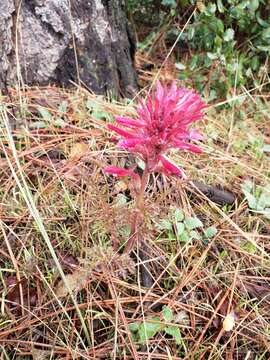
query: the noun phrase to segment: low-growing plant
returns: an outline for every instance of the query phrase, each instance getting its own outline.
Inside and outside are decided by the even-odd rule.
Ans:
[[[177,345],[179,345],[182,343],[182,339],[179,327],[175,323],[175,316],[172,311],[168,306],[163,306],[162,312],[161,316],[155,316],[150,318],[143,322],[135,322],[129,324],[129,329],[133,336],[133,340],[142,344],[146,343],[150,339],[154,337],[158,332],[163,332],[168,335],[173,337]]]
[[[241,187],[246,199],[248,203],[249,208],[254,212],[259,213],[263,215],[267,218],[270,219],[270,185],[264,186],[266,187],[258,186],[254,186],[254,184],[250,181],[248,180],[243,183]]]
[[[117,141],[120,148],[128,151],[143,164],[143,172],[141,178],[135,170],[136,165],[129,169],[112,166],[108,166],[103,170],[107,173],[119,177],[130,177],[130,189],[135,201],[135,206],[133,220],[131,226],[131,235],[126,246],[126,251],[129,252],[138,238],[139,230],[143,222],[144,212],[144,199],[150,173],[160,172],[166,175],[173,175],[186,178],[184,172],[165,155],[171,148],[175,148],[196,153],[201,153],[202,151],[199,147],[190,143],[190,140],[201,140],[202,137],[196,129],[190,129],[190,125],[194,122],[202,119],[203,115],[202,111],[205,107],[198,94],[190,90],[183,88],[179,89],[174,82],[170,87],[163,87],[159,82],[155,91],[148,95],[145,102],[141,101],[137,109],[138,118],[134,119],[120,116],[116,117],[116,121],[121,127],[109,123],[108,128],[121,136]]]
[[[174,240],[179,239],[179,241],[184,243],[189,242],[193,240],[199,240],[205,242],[216,235],[217,231],[216,227],[212,226],[208,227],[204,230],[204,225],[201,220],[197,217],[185,217],[182,211],[178,208],[172,208],[168,218],[162,219],[157,226],[158,229],[166,232],[169,239]]]

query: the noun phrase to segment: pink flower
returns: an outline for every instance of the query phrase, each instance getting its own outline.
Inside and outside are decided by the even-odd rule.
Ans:
[[[121,127],[110,124],[108,128],[114,131],[121,137],[118,142],[118,146],[138,155],[144,161],[146,166],[150,172],[157,171],[162,171],[166,174],[170,174],[183,175],[183,171],[180,169],[164,156],[170,148],[176,148],[195,153],[201,153],[202,151],[199,147],[190,143],[190,140],[201,140],[202,136],[194,129],[190,129],[191,124],[203,118],[203,110],[206,106],[202,101],[199,95],[191,90],[177,87],[175,81],[170,87],[162,86],[158,81],[156,90],[147,97],[145,102],[141,102],[137,109],[138,118],[134,119],[117,116],[116,121]]]
[[[132,177],[137,176],[134,172],[133,170],[126,169],[118,167],[112,166],[108,166],[104,168],[104,172],[119,177],[131,176]]]

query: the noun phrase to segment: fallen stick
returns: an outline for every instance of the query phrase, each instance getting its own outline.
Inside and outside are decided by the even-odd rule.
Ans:
[[[190,181],[191,186],[192,184],[192,189],[188,188],[187,191],[193,193],[191,194],[196,195],[196,188],[212,201],[217,204],[222,205],[231,205],[236,201],[236,197],[233,193],[226,190],[222,190],[215,186],[207,185],[202,183],[198,181]]]

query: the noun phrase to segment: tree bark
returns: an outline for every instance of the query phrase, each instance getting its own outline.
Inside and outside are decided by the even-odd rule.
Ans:
[[[136,74],[133,67],[134,45],[130,35],[123,7],[122,0],[0,0],[0,74],[1,86],[8,85],[24,84],[33,85],[37,84],[41,85],[54,84],[68,86],[73,82],[86,87],[99,94],[130,95],[137,90]]]

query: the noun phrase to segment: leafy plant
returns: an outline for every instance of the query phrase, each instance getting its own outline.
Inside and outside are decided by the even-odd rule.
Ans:
[[[129,328],[132,333],[134,340],[142,344],[143,344],[148,340],[152,338],[159,332],[164,332],[171,336],[175,339],[176,344],[180,345],[182,341],[180,330],[178,326],[173,323],[174,315],[171,309],[167,306],[163,306],[162,312],[162,316],[155,316],[148,319],[144,322],[140,323],[136,322],[129,325]]]
[[[258,186],[254,186],[254,185],[251,181],[247,180],[241,186],[241,188],[243,192],[248,203],[249,208],[255,212],[259,213],[263,215],[267,218],[270,219],[270,185],[264,186],[266,187]]]
[[[163,18],[163,24],[167,21],[168,25],[167,38],[170,44],[176,39],[179,33],[178,23],[177,19],[174,26],[171,20],[172,16],[180,16],[182,20],[192,9],[196,10],[186,29],[182,34],[179,40],[179,48],[184,49],[189,49],[192,55],[185,59],[181,50],[181,58],[175,65],[179,72],[179,78],[183,80],[192,77],[195,87],[201,92],[205,92],[210,101],[220,97],[230,99],[233,95],[235,88],[246,87],[256,87],[268,80],[268,60],[270,49],[270,2],[265,0],[224,0],[200,1],[194,0],[180,1],[168,0],[158,1],[152,0],[136,2],[129,0],[127,4],[133,4],[129,11],[136,11],[137,14],[143,11],[142,9],[148,9],[152,17],[159,14],[159,18]],[[167,8],[170,13],[170,17],[165,18]]]
[[[212,89],[212,97],[225,96],[229,97],[232,88],[244,85],[256,86],[261,82],[260,78],[267,74],[267,70],[265,66],[270,49],[270,24],[269,20],[270,5],[263,0],[230,0],[226,1],[219,0],[215,1],[207,1],[199,7],[199,11],[195,13],[193,22],[183,36],[182,41],[186,42],[190,48],[196,51],[196,56],[192,57],[189,62],[189,70],[194,70],[200,66],[206,71],[211,69],[211,76],[210,93]],[[200,77],[199,82],[195,82],[199,90],[203,90],[208,80],[201,82],[201,72],[196,76]]]
[[[144,197],[150,174],[156,172],[163,173],[168,176],[172,175],[185,178],[186,177],[182,169],[169,160],[166,154],[171,148],[175,148],[195,153],[201,153],[202,151],[198,146],[189,142],[192,140],[201,140],[202,137],[198,131],[190,128],[193,122],[197,121],[203,118],[203,110],[205,106],[198,94],[191,90],[184,88],[177,88],[175,81],[169,86],[163,86],[158,82],[155,90],[147,96],[146,100],[137,107],[137,119],[128,118],[120,116],[116,117],[116,125],[112,124],[108,124],[108,128],[114,132],[119,136],[118,147],[128,151],[143,163],[143,173],[141,177],[134,171],[134,166],[128,169],[114,166],[108,166],[103,169],[105,173],[118,177],[130,177],[130,188],[135,199],[135,206],[133,220],[131,227],[131,236],[128,241],[126,246],[125,251],[129,252],[132,248],[138,235],[138,224],[142,223],[144,215]],[[197,226],[190,224],[187,219],[186,226],[192,229]]]
[[[200,219],[196,217],[185,217],[180,209],[176,208],[171,210],[171,213],[167,219],[163,219],[158,225],[158,229],[162,231],[167,231],[170,239],[178,238],[181,242],[185,243],[194,240],[201,240],[206,241],[215,236],[218,230],[213,226],[208,227],[204,230],[203,228],[204,226]]]
[[[98,104],[98,103],[90,99],[86,101],[86,106],[92,117],[98,120],[107,120],[108,122],[112,121],[112,118],[110,114],[102,109]]]

